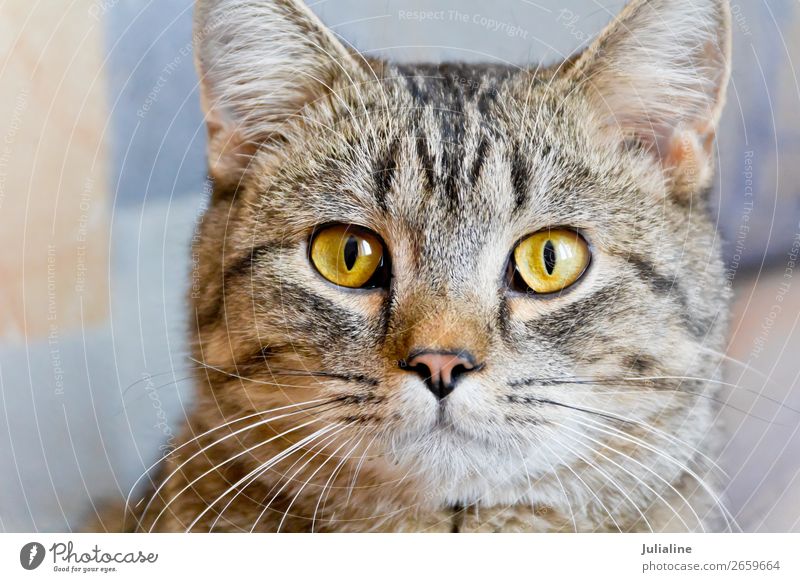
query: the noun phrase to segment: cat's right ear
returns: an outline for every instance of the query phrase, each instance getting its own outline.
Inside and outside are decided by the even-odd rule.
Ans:
[[[730,74],[731,30],[728,0],[631,0],[624,10],[577,60],[569,73],[578,83],[579,90],[586,96],[603,132],[615,139],[644,147],[661,166],[673,184],[673,191],[686,196],[708,186],[713,168],[712,146]]]
[[[279,148],[301,129],[304,119],[304,111],[309,105],[324,99],[335,101],[334,86],[337,79],[348,84],[362,83],[366,68],[362,59],[347,49],[302,2],[293,0],[198,0],[195,11],[194,32],[195,61],[200,79],[201,102],[208,129],[208,149],[209,173],[216,183],[235,188],[246,171],[254,153],[260,148]]]

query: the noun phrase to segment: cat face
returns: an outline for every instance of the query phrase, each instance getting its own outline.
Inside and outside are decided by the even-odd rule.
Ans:
[[[304,6],[291,1],[201,2],[197,22],[198,60],[209,127],[209,160],[215,191],[196,250],[203,295],[195,300],[195,356],[211,370],[200,396],[229,412],[263,410],[289,404],[330,403],[318,422],[338,428],[327,455],[345,441],[370,461],[372,481],[406,475],[421,504],[441,505],[538,503],[561,506],[565,492],[588,500],[593,483],[603,483],[617,503],[662,491],[692,464],[714,422],[713,383],[724,325],[726,297],[716,235],[706,213],[704,193],[711,184],[711,144],[728,76],[728,15],[724,1],[634,1],[586,53],[551,69],[456,64],[401,66],[367,60],[343,47]]]

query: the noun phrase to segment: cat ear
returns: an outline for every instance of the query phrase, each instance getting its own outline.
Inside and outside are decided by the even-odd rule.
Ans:
[[[198,0],[195,11],[194,38],[196,64],[200,78],[201,104],[207,121],[209,170],[214,180],[236,185],[245,171],[253,153],[260,147],[281,147],[301,125],[304,107],[332,95],[336,78],[345,78],[352,85],[364,68],[363,62],[345,47],[302,2],[291,0]]]
[[[730,69],[731,33],[730,14],[727,0],[633,0],[576,62],[571,71],[590,100],[603,128],[628,143],[644,146],[661,164],[672,179],[674,190],[690,194],[709,185],[713,169],[712,149],[716,126],[723,108]]]

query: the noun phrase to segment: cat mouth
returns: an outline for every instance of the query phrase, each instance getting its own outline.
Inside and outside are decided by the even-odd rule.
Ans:
[[[435,419],[432,424],[431,429],[433,431],[440,430],[454,432],[459,432],[459,428],[455,425],[456,421],[453,417],[452,410],[452,405],[449,404],[449,399],[445,398],[437,402],[436,406]]]
[[[464,444],[471,443],[477,443],[487,445],[493,444],[491,440],[487,438],[485,433],[482,433],[475,430],[471,430],[464,426],[464,423],[458,421],[448,408],[445,400],[439,403],[436,413],[436,418],[430,426],[427,432],[427,436],[435,438],[446,438],[450,440],[456,439]]]
[[[436,418],[434,426],[437,427],[446,426],[444,425],[452,424],[452,421],[447,417],[447,413],[446,409],[447,405],[447,399],[438,402],[436,412]]]

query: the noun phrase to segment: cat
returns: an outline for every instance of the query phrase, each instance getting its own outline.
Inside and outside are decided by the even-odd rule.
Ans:
[[[718,389],[729,302],[719,244],[707,207],[714,174],[714,138],[730,73],[730,14],[724,0],[632,0],[585,51],[555,65],[524,68],[493,64],[395,64],[365,57],[337,38],[303,3],[293,0],[199,0],[195,16],[195,51],[208,134],[209,174],[214,190],[194,246],[196,293],[190,304],[197,401],[175,451],[168,455],[148,497],[133,506],[126,527],[140,531],[434,532],[713,531],[736,528],[720,496],[713,456],[719,446]]]

